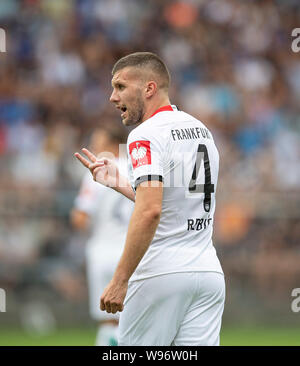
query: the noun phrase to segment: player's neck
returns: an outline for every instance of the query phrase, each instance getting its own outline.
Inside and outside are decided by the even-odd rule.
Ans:
[[[144,115],[143,122],[148,119],[159,109],[165,106],[170,105],[170,101],[168,97],[169,96],[165,96],[167,97],[161,98],[150,103],[149,104]]]

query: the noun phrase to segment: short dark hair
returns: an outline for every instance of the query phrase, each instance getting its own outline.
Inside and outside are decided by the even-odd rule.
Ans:
[[[148,67],[152,71],[157,74],[160,78],[160,87],[167,90],[169,86],[170,82],[170,74],[165,64],[160,57],[153,53],[149,52],[136,52],[123,57],[117,61],[113,67],[112,71],[112,75],[115,75],[115,73],[126,67],[138,67],[136,68]]]

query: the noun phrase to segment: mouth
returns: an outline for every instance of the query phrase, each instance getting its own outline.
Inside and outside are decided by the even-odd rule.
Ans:
[[[125,116],[125,114],[127,110],[128,109],[124,106],[125,107],[121,107],[120,110],[122,111],[121,116],[121,118],[124,118]]]

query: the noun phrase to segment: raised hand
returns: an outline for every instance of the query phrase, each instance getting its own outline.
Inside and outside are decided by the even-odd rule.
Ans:
[[[87,149],[83,147],[82,152],[89,158],[87,159],[77,152],[74,155],[84,166],[90,170],[93,177],[95,181],[106,186],[114,188],[118,186],[119,175],[119,171],[116,163],[112,159],[104,158],[97,159],[95,155]]]

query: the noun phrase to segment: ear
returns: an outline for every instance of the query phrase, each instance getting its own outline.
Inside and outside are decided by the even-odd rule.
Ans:
[[[146,89],[145,94],[146,98],[150,98],[151,97],[156,93],[157,89],[157,83],[154,81],[149,81],[146,86]]]

